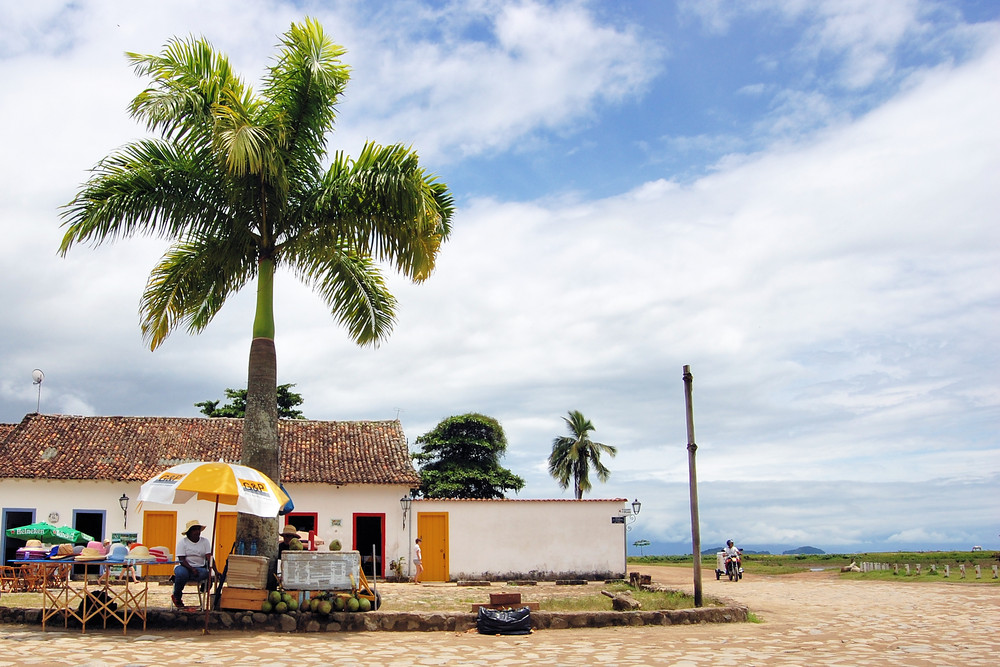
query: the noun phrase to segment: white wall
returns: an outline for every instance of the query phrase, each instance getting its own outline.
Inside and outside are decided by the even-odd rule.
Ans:
[[[207,501],[194,501],[181,505],[145,503],[139,509],[137,499],[141,484],[105,481],[29,479],[9,479],[0,479],[0,506],[4,509],[35,509],[35,521],[47,521],[50,511],[60,515],[57,525],[72,526],[74,510],[102,510],[106,511],[104,535],[94,535],[95,538],[110,538],[113,532],[136,532],[142,540],[142,512],[161,510],[176,512],[178,530],[193,518],[211,527],[215,503]],[[290,484],[285,487],[295,503],[295,511],[317,513],[317,534],[327,543],[321,548],[326,549],[333,539],[340,539],[343,549],[351,549],[353,544],[353,513],[384,514],[386,563],[407,550],[406,536],[400,533],[402,525],[402,510],[399,499],[410,492],[407,486],[367,485],[336,486],[321,484]],[[123,493],[130,497],[127,527],[118,500]],[[231,507],[220,505],[219,512],[232,511]],[[333,525],[336,519],[340,521],[340,526]],[[176,544],[165,545],[173,550]]]
[[[628,504],[626,500],[414,500],[405,529],[399,498],[409,492],[404,486],[292,484],[285,485],[295,504],[295,511],[317,513],[318,535],[328,544],[338,538],[346,550],[353,547],[353,513],[384,514],[385,548],[384,571],[388,574],[388,562],[403,555],[412,568],[412,539],[416,538],[420,512],[442,512],[448,514],[449,576],[452,580],[522,578],[546,579],[621,576],[624,571],[625,543],[622,524],[611,524],[611,517]],[[73,510],[106,510],[106,527],[103,539],[126,529],[117,499],[124,493],[130,497],[127,531],[142,534],[142,517],[136,506],[140,484],[103,481],[1,479],[0,484],[0,508],[35,509],[36,521],[46,521],[50,512],[60,513],[59,525],[72,525]],[[183,505],[143,504],[142,510],[176,510],[178,528],[194,518],[208,524],[213,516],[214,502],[194,501]]]
[[[449,578],[453,580],[502,579],[524,579],[603,578],[623,576],[625,564],[625,540],[622,524],[612,524],[610,519],[629,503],[624,499],[607,500],[415,500],[412,505],[413,537],[417,538],[420,513],[443,512],[448,514]]]

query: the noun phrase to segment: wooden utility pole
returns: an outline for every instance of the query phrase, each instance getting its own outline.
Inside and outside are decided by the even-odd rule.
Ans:
[[[692,387],[693,379],[689,365],[684,365],[683,370],[683,379],[685,387],[686,418],[687,428],[687,443],[689,470],[689,482],[691,517],[695,607],[701,607],[703,599],[702,592],[701,561],[701,551],[695,454],[697,449],[695,442],[692,399]]]

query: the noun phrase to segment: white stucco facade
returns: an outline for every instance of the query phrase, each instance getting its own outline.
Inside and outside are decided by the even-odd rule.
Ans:
[[[625,534],[623,524],[612,524],[611,518],[619,515],[619,510],[627,506],[627,499],[602,500],[415,500],[411,509],[412,523],[407,525],[408,537],[422,536],[423,561],[430,572],[436,558],[443,558],[447,565],[447,578],[453,580],[504,579],[538,579],[545,580],[575,578],[603,579],[622,576],[625,569]],[[446,514],[447,532],[442,556],[441,547],[425,519]],[[405,555],[411,560],[412,548]]]
[[[610,522],[628,502],[624,499],[596,500],[414,500],[405,520],[400,498],[410,493],[404,485],[335,485],[312,483],[285,485],[296,506],[288,520],[299,528],[311,522],[325,549],[336,539],[344,549],[360,548],[363,556],[370,556],[373,543],[377,554],[379,578],[389,574],[388,562],[405,556],[408,574],[413,574],[413,539],[422,536],[425,563],[439,565],[436,580],[606,578],[623,574],[626,536],[623,525]],[[48,521],[57,514],[56,524],[82,528],[102,540],[122,531],[136,533],[139,541],[147,541],[146,523],[151,513],[165,514],[175,529],[148,546],[166,546],[173,549],[184,525],[193,518],[211,527],[214,503],[198,500],[182,505],[137,504],[140,484],[112,481],[30,479],[0,479],[0,503],[6,520],[15,516],[33,521]],[[127,521],[117,501],[124,494],[130,498]],[[220,506],[219,512],[232,512],[231,508]],[[3,538],[5,547],[17,546]]]

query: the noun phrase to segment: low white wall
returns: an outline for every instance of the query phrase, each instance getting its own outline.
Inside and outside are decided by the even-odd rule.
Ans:
[[[544,580],[578,578],[599,579],[623,576],[625,564],[625,540],[622,524],[611,524],[611,519],[629,502],[625,499],[593,500],[427,500],[415,500],[412,505],[413,537],[417,537],[420,512],[442,512],[448,514],[449,576],[450,580],[507,579],[535,579]]]

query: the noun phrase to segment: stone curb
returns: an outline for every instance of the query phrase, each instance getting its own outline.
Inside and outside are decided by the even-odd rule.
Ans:
[[[384,631],[424,632],[441,631],[463,632],[477,627],[477,615],[469,612],[439,613],[395,612],[375,611],[360,613],[337,612],[326,616],[300,611],[281,614],[241,611],[216,611],[209,614],[209,628],[213,630],[293,632],[308,633],[335,632]],[[533,630],[603,627],[745,622],[748,618],[748,608],[737,605],[722,607],[705,607],[696,609],[618,612],[610,611],[588,612],[553,612],[537,611],[530,613]],[[196,630],[204,626],[203,612],[150,609],[147,615],[146,630]],[[41,625],[41,610],[36,608],[18,608],[0,607],[0,623]],[[62,629],[66,627],[63,617],[57,616],[47,622],[47,628]],[[98,617],[88,622],[88,630],[101,630],[103,625]],[[131,619],[128,629],[142,631],[141,620]],[[106,629],[116,631],[122,626],[113,620]],[[72,617],[68,627],[72,629],[81,627]]]

